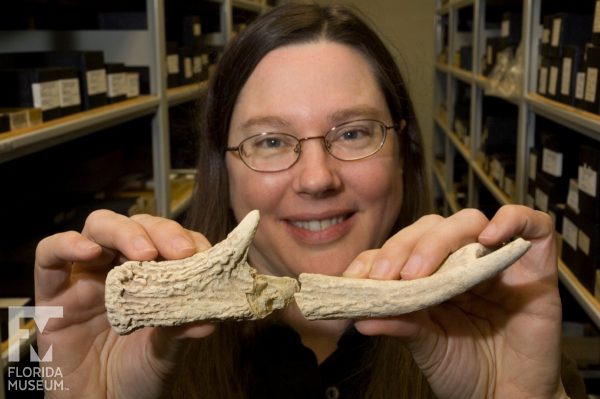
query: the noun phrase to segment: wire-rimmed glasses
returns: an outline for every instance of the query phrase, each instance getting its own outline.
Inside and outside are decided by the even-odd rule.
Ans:
[[[369,119],[361,119],[343,123],[333,127],[325,135],[309,137],[299,139],[291,134],[279,132],[266,132],[257,134],[245,139],[237,146],[227,147],[225,151],[236,151],[245,165],[256,171],[263,172],[277,172],[291,168],[297,161],[301,154],[303,141],[314,139],[322,139],[325,150],[333,157],[343,161],[351,161],[363,159],[377,153],[383,146],[389,129],[397,129],[396,125],[386,125],[381,121]]]

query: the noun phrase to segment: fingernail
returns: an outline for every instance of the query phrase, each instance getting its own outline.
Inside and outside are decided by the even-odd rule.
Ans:
[[[371,270],[369,277],[376,279],[382,279],[388,276],[391,269],[391,262],[386,259],[378,259],[374,264]]]
[[[494,238],[497,233],[498,230],[496,225],[491,223],[486,226],[486,228],[480,233],[479,237],[482,238]]]
[[[359,277],[363,276],[366,270],[366,266],[363,262],[359,260],[356,260],[351,263],[349,267],[344,271],[343,276],[348,277]]]
[[[139,236],[134,238],[132,242],[134,249],[138,250],[139,251],[146,251],[153,250],[153,248],[150,243],[146,238],[142,236]]]
[[[178,251],[187,251],[193,249],[194,249],[194,245],[188,240],[184,237],[180,236],[176,236],[171,239],[171,244],[174,249]]]
[[[86,252],[95,250],[100,246],[96,243],[91,241],[85,240],[81,241],[80,241],[76,244],[78,248]]]
[[[417,276],[422,267],[422,259],[420,255],[412,255],[409,259],[404,266],[400,273],[402,278],[409,278]]]

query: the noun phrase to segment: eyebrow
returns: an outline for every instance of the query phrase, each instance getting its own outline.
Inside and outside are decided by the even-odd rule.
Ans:
[[[366,118],[374,118],[376,119],[381,117],[381,110],[375,107],[367,106],[359,106],[351,108],[343,109],[334,112],[327,117],[327,119],[332,126],[355,119]],[[284,118],[272,115],[248,118],[240,127],[244,130],[249,130],[257,126],[268,126],[269,128],[284,129],[291,127],[291,123]]]

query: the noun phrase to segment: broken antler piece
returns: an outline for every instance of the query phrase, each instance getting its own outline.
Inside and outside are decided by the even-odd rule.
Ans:
[[[196,321],[217,320],[238,320],[263,318],[275,310],[285,307],[298,289],[298,282],[291,278],[259,275],[246,261],[248,251],[259,221],[259,211],[252,211],[242,221],[224,240],[211,248],[185,259],[165,261],[129,261],[111,270],[106,278],[105,301],[109,321],[119,334],[126,334],[146,326],[172,326]]]
[[[470,244],[461,248],[449,256],[436,273],[430,276],[413,280],[380,280],[358,279],[310,274],[301,274],[299,278],[301,286],[300,292],[295,295],[295,300],[304,316],[309,320],[324,319],[340,319],[394,316],[419,310],[445,301],[468,290],[477,284],[497,274],[520,258],[531,246],[529,242],[520,238],[490,253],[485,247],[477,243]]]

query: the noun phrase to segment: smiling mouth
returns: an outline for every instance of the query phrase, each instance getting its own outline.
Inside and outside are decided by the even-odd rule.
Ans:
[[[340,216],[336,217],[318,220],[295,221],[291,221],[292,225],[299,228],[314,232],[323,231],[344,221],[348,216]]]

